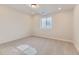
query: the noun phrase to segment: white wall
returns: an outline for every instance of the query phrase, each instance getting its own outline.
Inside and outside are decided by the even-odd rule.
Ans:
[[[0,44],[6,42],[18,39],[20,38],[29,36],[31,31],[30,29],[31,25],[30,26],[31,22],[31,17],[28,15],[23,14],[15,10],[13,10],[9,8],[2,6],[0,6]]]
[[[73,27],[72,22],[73,16],[72,11],[66,11],[64,12],[65,11],[58,13],[54,15],[52,15],[54,25],[53,26],[51,30],[44,30],[40,29],[40,22],[41,16],[40,15],[36,16],[38,15],[34,16],[33,22],[34,26],[33,24],[34,30],[33,35],[40,36],[41,37],[45,37],[55,39],[66,41],[72,42],[72,33],[73,35],[72,30],[72,25]]]
[[[74,24],[74,28],[73,26],[74,30],[74,43],[78,51],[79,51],[79,5],[77,5],[74,9],[74,14],[73,12],[74,16],[74,22],[73,20]]]
[[[41,16],[39,15],[30,17],[32,16],[25,14],[24,14],[12,9],[2,6],[0,6],[0,44],[6,42],[22,38],[22,37],[26,37],[32,35],[30,34],[43,37],[47,37],[48,38],[61,40],[66,41],[70,41],[71,43],[72,39],[72,33],[73,35],[72,30],[73,32],[72,27],[72,20],[73,18],[72,11],[63,12],[57,13],[59,14],[52,15],[53,21],[54,24],[52,29],[50,30],[44,30],[40,29],[40,20]]]

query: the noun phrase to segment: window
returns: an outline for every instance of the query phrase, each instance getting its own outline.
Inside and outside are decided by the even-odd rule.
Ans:
[[[41,28],[44,29],[51,29],[52,27],[52,17],[43,17],[41,20]]]

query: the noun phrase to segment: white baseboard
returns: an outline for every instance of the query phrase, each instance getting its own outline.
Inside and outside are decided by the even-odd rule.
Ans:
[[[77,45],[73,43],[77,51],[79,52],[79,47],[77,47]]]
[[[64,39],[58,38],[54,38],[46,37],[38,35],[33,35],[31,36],[43,38],[51,39],[58,40],[66,42],[73,43],[73,41]]]
[[[4,44],[15,41],[27,38],[31,37],[31,35],[27,35],[29,36],[24,36],[20,38],[16,39],[10,40],[0,43],[0,45],[3,44]]]

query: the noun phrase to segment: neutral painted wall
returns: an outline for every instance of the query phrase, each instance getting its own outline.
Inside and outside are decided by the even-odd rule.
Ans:
[[[71,43],[72,39],[72,33],[73,35],[72,30],[72,17],[73,19],[72,11],[61,12],[57,14],[53,15],[52,14],[53,21],[53,25],[52,29],[48,30],[44,30],[40,29],[40,20],[41,16],[40,15],[32,16],[32,17],[29,15],[21,13],[17,11],[4,6],[0,6],[0,44],[6,42],[22,38],[22,37],[26,37],[32,35],[30,34],[38,36],[45,37],[53,39],[57,39],[66,41],[70,41]]]
[[[72,33],[73,35],[72,29],[72,25],[73,27],[72,22],[73,16],[72,11],[65,11],[58,13],[54,15],[52,15],[53,21],[53,25],[52,29],[48,30],[46,30],[40,29],[40,22],[41,16],[40,15],[36,16],[38,15],[34,16],[33,22],[34,32],[33,30],[33,35],[36,35],[37,36],[50,38],[60,40],[72,42]]]
[[[31,32],[30,27],[31,27],[30,23],[31,25],[31,17],[29,15],[25,14],[23,14],[15,10],[13,10],[9,8],[2,6],[0,6],[0,44],[6,42],[18,39],[20,39],[20,38],[29,36]]]
[[[73,26],[74,32],[74,43],[76,47],[78,50],[79,52],[79,5],[77,5],[74,9],[74,14],[73,12],[74,16],[74,22],[73,20],[74,24],[74,28]]]

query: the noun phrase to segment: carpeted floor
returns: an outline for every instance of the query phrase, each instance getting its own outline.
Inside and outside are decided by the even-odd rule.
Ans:
[[[78,53],[75,48],[73,44],[71,43],[60,41],[58,40],[48,39],[36,37],[28,37],[30,38],[26,38],[14,41],[0,45],[0,54],[3,55],[25,55],[24,52],[25,51],[21,51],[16,48],[17,47],[20,45],[26,44],[29,45],[37,50],[37,54],[35,55],[77,55]]]

